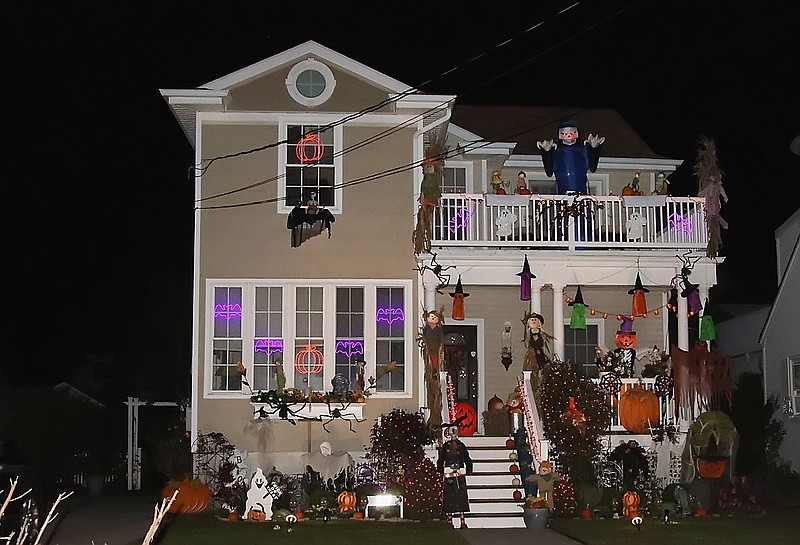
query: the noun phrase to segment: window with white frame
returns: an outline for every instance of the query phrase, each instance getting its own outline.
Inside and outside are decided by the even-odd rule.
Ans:
[[[467,193],[471,192],[471,186],[469,178],[469,167],[471,163],[460,164],[455,161],[449,161],[443,170],[442,193]]]
[[[800,416],[800,354],[788,357],[789,399],[789,406],[791,416]]]
[[[242,333],[242,299],[243,291],[241,287],[216,287],[214,291],[214,303],[212,313],[213,332],[212,337],[212,361],[211,365],[212,389],[219,391],[240,391],[242,387],[241,376],[237,368],[238,364],[242,359],[243,338]]]
[[[339,143],[341,139],[341,126],[327,127],[317,124],[284,124],[280,126],[281,138],[285,142],[278,171],[283,172],[278,187],[278,196],[279,212],[289,212],[296,205],[306,206],[312,202],[333,212],[340,212],[342,194],[340,181],[341,161],[339,151]]]
[[[565,360],[573,362],[577,366],[583,369],[586,375],[590,377],[598,377],[598,371],[595,361],[595,348],[600,344],[598,339],[602,338],[602,321],[598,320],[586,319],[586,329],[571,329],[568,321],[563,325],[564,354]]]
[[[372,391],[376,396],[408,397],[410,393],[409,366],[413,352],[411,326],[404,318],[411,304],[411,282],[406,280],[332,281],[254,281],[234,283],[210,280],[208,292],[214,311],[208,335],[211,349],[206,394],[248,396],[252,393],[243,382],[237,366],[241,361],[252,391],[277,389],[277,370],[282,366],[287,386],[306,391],[330,391],[332,378],[339,373],[349,381],[351,391],[358,389],[362,380],[368,388],[368,376],[380,377]],[[392,361],[395,367],[391,373],[384,372]]]

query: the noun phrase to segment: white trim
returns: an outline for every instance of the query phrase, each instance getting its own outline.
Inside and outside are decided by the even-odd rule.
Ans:
[[[413,318],[409,318],[413,303],[412,280],[394,279],[238,279],[210,278],[206,281],[206,315],[214,303],[214,289],[218,287],[236,287],[242,289],[242,363],[247,370],[247,377],[253,376],[254,305],[256,287],[282,287],[282,336],[284,343],[284,358],[287,352],[293,353],[296,335],[295,312],[295,288],[300,287],[323,287],[323,324],[324,352],[327,356],[335,352],[336,325],[335,320],[335,288],[340,287],[365,287],[364,309],[365,319],[365,345],[366,376],[376,376],[376,364],[373,350],[376,340],[376,327],[368,317],[375,315],[375,288],[396,287],[404,289],[405,318],[403,327],[404,339],[404,390],[395,392],[371,392],[371,398],[411,398],[413,374],[416,361],[413,350],[417,343],[412,333]],[[231,391],[213,390],[213,334],[214,320],[210,318],[205,320],[204,386],[203,397],[211,399],[236,399],[249,398],[251,394],[243,387],[241,391]],[[284,359],[284,365],[288,387],[305,388],[295,384],[293,366]],[[326,363],[323,373],[323,388],[327,389],[334,375],[335,365]],[[194,358],[199,359],[196,350]],[[193,388],[198,383],[194,379]]]
[[[310,57],[294,65],[287,76],[285,82],[289,95],[297,102],[302,105],[310,107],[318,106],[325,103],[333,94],[336,84],[336,80],[332,71],[328,66],[315,59]],[[322,75],[325,81],[325,87],[322,93],[315,97],[307,97],[297,88],[297,78],[306,71],[314,71]]]

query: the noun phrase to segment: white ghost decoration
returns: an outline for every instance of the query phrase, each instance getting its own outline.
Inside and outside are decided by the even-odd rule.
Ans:
[[[244,518],[248,519],[251,511],[263,512],[266,520],[270,520],[273,514],[272,507],[274,499],[269,490],[268,482],[261,469],[257,468],[252,478],[250,487],[247,493],[247,500]]]

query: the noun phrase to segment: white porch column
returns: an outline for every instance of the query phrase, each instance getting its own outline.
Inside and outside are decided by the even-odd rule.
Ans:
[[[427,311],[435,310],[436,306],[436,286],[438,285],[436,281],[423,277],[424,300],[423,302],[424,310]]]
[[[688,303],[686,298],[678,295],[678,309],[677,313],[678,329],[678,347],[685,351],[689,351],[689,339],[688,316]]]
[[[543,285],[537,285],[532,285],[530,306],[530,310],[539,314],[541,314],[541,307],[542,309],[541,300],[541,290],[543,289]]]
[[[553,284],[553,317],[551,331],[554,337],[553,346],[553,352],[559,359],[564,360],[564,342],[563,333],[564,311],[563,307],[564,303],[564,285]]]

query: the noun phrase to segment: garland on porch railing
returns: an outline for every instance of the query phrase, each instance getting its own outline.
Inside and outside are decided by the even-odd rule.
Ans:
[[[526,431],[528,435],[531,453],[537,464],[541,462],[541,455],[539,449],[539,438],[536,432],[534,424],[532,408],[533,400],[529,398],[523,377],[519,375],[517,386],[517,393],[523,400],[523,407],[525,418],[525,423]]]

